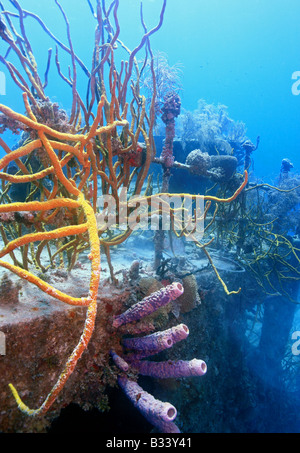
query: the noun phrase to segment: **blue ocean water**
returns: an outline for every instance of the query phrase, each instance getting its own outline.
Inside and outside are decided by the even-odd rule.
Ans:
[[[293,164],[292,174],[300,174],[300,96],[294,88],[296,80],[292,75],[300,70],[300,55],[299,51],[300,33],[299,21],[300,13],[300,0],[289,0],[288,4],[279,0],[168,0],[162,28],[151,39],[152,50],[162,52],[167,55],[170,66],[180,64],[182,89],[180,93],[183,110],[193,112],[202,98],[209,104],[227,106],[230,118],[245,123],[248,137],[255,143],[256,137],[260,136],[259,148],[252,155],[254,177],[272,184],[278,178],[283,158],[289,158]],[[73,44],[77,55],[90,67],[93,47],[95,26],[88,3],[84,0],[60,0],[69,20]],[[140,0],[120,0],[119,13],[121,32],[120,39],[132,50],[144,35],[139,14]],[[23,7],[38,14],[60,40],[67,43],[65,23],[54,1],[19,0]],[[47,51],[51,47],[55,53],[54,43],[42,30],[36,22],[28,18],[30,39],[41,75],[45,71],[47,60]],[[56,65],[52,61],[46,93],[51,99],[69,112],[71,104],[71,91],[57,74]],[[20,112],[25,111],[20,94],[3,65],[0,69],[6,76],[6,95],[0,95],[0,102]],[[143,0],[144,19],[149,29],[157,24],[163,0]],[[78,67],[78,91],[85,95],[87,78]],[[59,49],[62,72],[67,73],[70,59]],[[277,371],[270,368],[270,375],[264,375],[264,385],[269,388]],[[299,308],[292,324],[292,331],[300,331]],[[256,354],[247,363],[254,375],[256,371]],[[17,140],[15,136],[5,133],[9,145],[13,146]],[[259,335],[262,322],[258,323],[259,327],[253,322],[256,326],[252,333],[254,338]],[[259,426],[249,421],[249,430],[259,430]],[[262,399],[261,405],[269,418],[267,403]],[[238,372],[233,379],[232,388],[238,385]],[[280,304],[274,300],[274,312],[279,311]],[[288,430],[286,425],[278,423],[275,428],[281,425],[283,432]],[[299,373],[294,387],[299,389]],[[299,356],[294,356],[294,361],[298,363]],[[5,154],[0,149],[0,158]],[[4,44],[0,41],[0,51]],[[268,326],[271,332],[274,326]],[[253,339],[253,346],[258,346]],[[9,9],[14,10],[8,2]],[[260,316],[259,309],[255,315]],[[295,430],[296,422],[291,429]]]
[[[197,101],[204,98],[208,104],[225,104],[228,108],[229,117],[246,123],[248,137],[254,142],[257,136],[262,137],[259,148],[253,157],[256,177],[272,180],[278,175],[282,159],[287,157],[292,161],[296,172],[300,170],[300,96],[292,95],[292,74],[300,69],[299,53],[300,31],[298,20],[300,11],[299,0],[284,2],[277,0],[190,0],[186,2],[179,0],[168,0],[163,26],[151,39],[152,48],[167,54],[170,65],[181,63],[183,90],[181,94],[183,108],[192,111],[197,108]],[[88,4],[83,0],[62,0],[62,4],[69,18],[74,46],[79,56],[89,65],[93,43],[94,26]],[[121,29],[121,39],[132,49],[143,35],[139,17],[140,0],[121,0],[119,10]],[[53,1],[26,0],[26,9],[37,13],[54,33],[66,43],[66,33],[62,17]],[[31,20],[30,31],[33,48],[42,68],[45,68],[48,48],[53,46],[53,42],[40,31],[40,27]],[[66,108],[70,103],[70,93],[64,84],[56,78],[56,67],[52,64],[48,94],[51,98],[58,101]],[[143,0],[144,16],[148,28],[156,25],[162,4],[161,0]],[[12,108],[20,106],[15,87],[7,76],[7,95],[0,97],[1,102],[8,103]],[[60,52],[62,66],[66,57]],[[83,84],[87,81],[82,78]]]

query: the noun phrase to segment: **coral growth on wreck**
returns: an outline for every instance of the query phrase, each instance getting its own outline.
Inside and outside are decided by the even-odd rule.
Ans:
[[[98,1],[95,8],[88,2],[96,27],[91,69],[87,69],[73,48],[70,24],[60,3],[55,2],[64,20],[67,34],[67,46],[55,38],[39,17],[22,9],[19,1],[13,0],[14,12],[2,11],[0,35],[6,46],[5,58],[1,58],[17,88],[21,90],[25,113],[21,114],[4,105],[0,105],[0,128],[23,134],[16,148],[12,149],[0,137],[0,144],[6,155],[0,160],[1,180],[0,208],[2,247],[0,254],[0,266],[60,302],[87,311],[81,337],[60,371],[57,381],[37,409],[31,409],[23,400],[23,392],[17,393],[18,383],[9,386],[20,410],[30,416],[44,415],[58,398],[90,342],[95,329],[99,300],[99,288],[101,272],[101,250],[105,252],[112,284],[118,284],[111,258],[111,249],[121,244],[131,236],[133,231],[127,222],[125,229],[120,227],[124,206],[121,196],[122,190],[147,203],[147,209],[140,213],[140,220],[148,219],[148,210],[153,208],[151,215],[161,216],[169,206],[152,197],[153,188],[148,173],[155,156],[154,130],[156,110],[156,80],[150,38],[162,26],[166,4],[164,0],[158,24],[148,31],[141,8],[140,13],[143,35],[135,49],[129,50],[120,39],[120,25],[118,19],[119,0],[112,1],[108,9]],[[206,372],[206,363],[197,359],[162,363],[140,360],[138,355],[148,350],[150,344],[170,344],[188,335],[188,327],[182,325],[144,339],[127,340],[123,335],[142,333],[136,325],[124,332],[123,327],[142,318],[149,332],[154,330],[146,317],[163,304],[168,304],[183,293],[182,283],[170,281],[171,285],[154,293],[114,318],[112,325],[107,324],[107,317],[99,325],[102,341],[115,328],[111,355],[119,369],[115,376],[124,391],[160,430],[176,430],[172,424],[176,414],[175,408],[162,405],[140,389],[137,383],[126,375],[128,365],[137,375],[146,374],[162,378],[201,375]],[[72,91],[72,105],[69,115],[45,95],[51,56],[49,52],[45,81],[41,80],[25,27],[29,16],[38,22],[42,28],[70,58],[70,70],[68,76],[62,74],[57,53],[55,62],[59,75]],[[168,190],[168,178],[174,164],[173,141],[175,133],[175,118],[179,115],[181,102],[177,93],[165,93],[161,115],[166,127],[166,142],[160,163],[166,177],[162,193],[172,196]],[[228,205],[240,197],[249,180],[246,170],[231,192],[220,196],[184,194],[187,200],[196,203],[200,200],[206,205],[199,219],[207,222],[209,209],[213,204],[215,211],[205,228],[205,233],[213,223],[220,204]],[[51,272],[72,271],[85,253],[90,264],[87,271],[89,278],[88,287],[83,295],[80,287],[73,294],[51,282]],[[213,242],[213,237],[202,243],[198,240],[194,230],[188,232],[175,215],[175,209],[170,209],[172,232],[179,237],[189,237],[205,254],[227,295],[241,292],[228,290],[206,248]],[[149,105],[140,87],[141,70],[150,60],[152,83],[152,97]],[[78,70],[79,66],[87,79],[86,99],[78,90]],[[112,222],[105,221],[110,217],[105,197],[113,197],[116,207],[116,215]],[[128,273],[133,280],[138,279],[138,268],[136,263]],[[121,50],[125,52],[125,56],[117,67],[115,52]],[[136,58],[143,49],[146,53],[141,69]],[[119,307],[108,305],[104,308],[113,316]],[[133,213],[133,207],[126,205],[125,220]],[[188,225],[196,221],[196,210],[188,217]],[[14,187],[27,187],[23,192],[12,195]],[[12,19],[20,26],[21,39],[13,24]],[[12,53],[19,64],[8,61]],[[104,201],[104,207],[98,205],[100,195]]]
[[[191,151],[198,148],[204,153],[211,155],[221,154],[222,155],[233,155],[238,161],[238,166],[243,165],[245,156],[244,142],[250,141],[246,135],[246,125],[240,121],[235,121],[229,116],[227,107],[223,105],[208,104],[204,99],[199,99],[197,107],[194,111],[183,111],[178,122],[177,136],[181,141],[186,156]]]
[[[177,414],[176,408],[168,403],[163,403],[146,392],[134,381],[128,377],[128,373],[134,371],[139,374],[159,378],[178,378],[194,376],[201,376],[206,373],[207,367],[204,361],[195,359],[188,361],[172,361],[160,362],[141,360],[171,347],[176,343],[187,338],[189,331],[186,325],[180,324],[164,331],[158,332],[142,337],[122,339],[125,354],[121,357],[111,350],[112,358],[119,369],[123,372],[118,379],[119,384],[127,396],[146,418],[150,422],[162,432],[172,433],[180,432],[177,426],[173,423]],[[114,318],[113,327],[117,328],[125,324],[137,321],[154,312],[163,306],[178,298],[185,291],[180,283],[174,283],[152,294],[136,304],[123,313]]]

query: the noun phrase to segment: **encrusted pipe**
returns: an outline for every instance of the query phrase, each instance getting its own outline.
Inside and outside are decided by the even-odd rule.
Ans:
[[[167,402],[163,402],[154,398],[152,395],[142,389],[136,382],[124,377],[118,376],[118,382],[123,391],[133,404],[149,422],[163,432],[180,432],[176,425],[173,422],[177,415],[177,411],[174,406]]]
[[[124,324],[139,320],[139,319],[152,313],[161,307],[174,300],[182,294],[184,290],[182,285],[178,282],[175,282],[170,285],[157,291],[141,300],[119,316],[116,316],[113,322],[113,327],[117,328]]]

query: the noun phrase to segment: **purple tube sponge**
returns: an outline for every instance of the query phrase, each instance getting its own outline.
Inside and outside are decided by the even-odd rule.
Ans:
[[[124,338],[122,342],[124,347],[128,349],[133,350],[137,353],[133,355],[135,359],[142,358],[152,355],[156,354],[168,348],[172,347],[174,343],[175,343],[188,337],[189,331],[188,327],[184,324],[180,324],[164,331],[156,332],[150,335],[142,337],[125,339]]]
[[[150,394],[144,391],[136,382],[129,379],[127,374],[130,370],[134,373],[159,378],[178,378],[194,376],[200,376],[206,373],[207,367],[204,361],[196,359],[189,361],[180,360],[176,361],[158,362],[143,360],[144,358],[158,353],[173,346],[177,342],[187,338],[189,330],[185,324],[181,324],[168,329],[140,337],[122,339],[126,361],[112,349],[110,353],[116,365],[123,373],[117,380],[126,395],[146,419],[163,433],[180,433],[179,429],[173,422],[177,415],[176,408],[169,403],[157,400]],[[181,295],[184,290],[182,285],[177,281],[146,297],[123,313],[113,319],[113,327],[117,329],[123,325],[137,321],[164,306]]]
[[[207,366],[205,362],[197,359],[194,359],[190,361],[182,361],[184,360],[162,362],[146,361],[138,361],[134,362],[133,366],[137,370],[139,374],[144,375],[150,376],[156,378],[177,378],[195,376],[201,376],[205,374],[207,370]]]
[[[126,395],[147,420],[161,431],[167,433],[178,433],[180,432],[177,426],[173,422],[177,415],[177,411],[174,406],[167,402],[162,402],[156,399],[150,394],[145,391],[134,381],[128,379],[127,377],[119,376],[118,379],[118,383]]]
[[[125,372],[128,371],[129,367],[128,363],[113,350],[112,351],[111,349],[110,354],[115,364],[120,370]]]
[[[166,287],[146,297],[136,304],[120,315],[115,317],[113,323],[113,327],[117,328],[124,324],[139,320],[139,319],[152,313],[161,307],[167,304],[171,301],[174,300],[182,294],[184,290],[182,285],[178,282],[174,282]]]

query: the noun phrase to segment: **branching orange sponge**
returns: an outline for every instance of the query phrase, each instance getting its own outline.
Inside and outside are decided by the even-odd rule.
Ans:
[[[55,131],[33,120],[18,114],[0,104],[0,110],[26,124],[28,123],[38,134],[41,140],[35,140],[10,153],[0,160],[0,170],[6,167],[9,163],[29,154],[37,147],[43,146],[51,162],[51,166],[43,173],[42,178],[52,172],[58,180],[62,189],[69,194],[69,198],[54,196],[49,192],[43,195],[49,197],[48,200],[0,204],[0,213],[31,211],[41,213],[50,211],[54,209],[63,208],[67,210],[74,209],[78,212],[82,212],[86,222],[76,225],[67,225],[63,227],[44,231],[38,231],[26,234],[9,242],[0,252],[0,258],[2,258],[17,248],[36,241],[51,240],[87,233],[90,246],[91,273],[89,293],[87,297],[77,298],[59,291],[29,271],[19,266],[0,260],[0,265],[39,287],[44,292],[59,300],[71,305],[86,306],[87,310],[85,325],[80,340],[68,360],[56,383],[41,406],[37,409],[31,409],[22,402],[17,391],[13,385],[9,385],[20,409],[28,415],[44,414],[54,401],[75,367],[78,360],[87,346],[93,332],[97,308],[97,299],[100,276],[100,245],[95,214],[94,210],[89,201],[85,199],[84,195],[76,186],[75,182],[66,177],[62,169],[62,163],[53,147],[53,143],[46,137],[46,133],[62,140],[67,139],[74,142],[90,140],[91,134],[86,136],[59,134]],[[87,158],[82,146],[81,155],[78,155],[78,145],[73,148],[69,145],[67,149],[68,154],[72,149],[82,163]],[[27,180],[36,181],[41,174],[26,175]],[[24,182],[24,175],[15,175],[13,182]],[[4,172],[1,173],[3,181],[10,181],[10,176]],[[58,144],[57,149],[64,148]],[[29,116],[33,118],[29,111]]]

